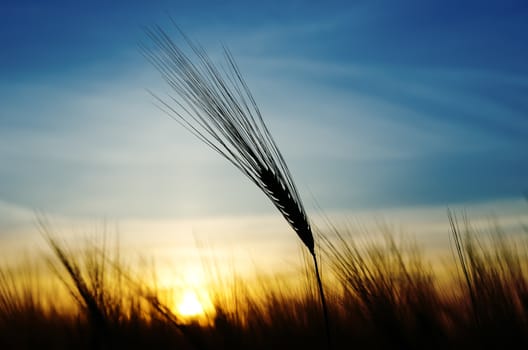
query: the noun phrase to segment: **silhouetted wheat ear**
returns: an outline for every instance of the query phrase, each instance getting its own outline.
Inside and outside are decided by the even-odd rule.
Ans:
[[[286,163],[273,138],[264,122],[256,103],[237,65],[228,49],[224,47],[225,66],[220,69],[214,65],[204,49],[194,43],[178,29],[191,51],[198,60],[194,63],[184,51],[159,27],[154,27],[146,30],[147,35],[154,45],[153,47],[141,46],[143,54],[157,69],[176,95],[162,99],[153,93],[161,109],[199,139],[226,159],[243,173],[264,192],[298,235],[313,257],[325,320],[328,335],[328,325],[326,305],[315,252],[313,233],[301,200]]]
[[[271,200],[291,226],[305,245],[309,250],[311,254],[315,254],[314,247],[314,240],[310,225],[300,202],[294,199],[289,191],[275,175],[270,171],[263,171],[261,174],[261,179],[263,183],[262,189]]]
[[[202,48],[193,43],[182,34],[199,61],[195,64],[169,37],[162,29],[157,27],[146,32],[154,44],[154,49],[144,48],[143,52],[150,62],[158,69],[169,86],[177,93],[177,97],[169,96],[168,101],[155,96],[161,108],[203,142],[220,154],[245,174],[266,194],[292,227],[309,250],[314,255],[314,243],[312,231],[308,219],[289,170],[282,156],[262,118],[259,110],[230,52],[224,49],[227,66],[220,70],[214,65]]]

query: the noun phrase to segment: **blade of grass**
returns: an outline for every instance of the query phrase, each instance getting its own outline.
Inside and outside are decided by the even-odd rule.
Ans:
[[[142,45],[142,52],[148,60],[161,74],[166,83],[171,87],[176,96],[169,96],[168,101],[153,94],[159,104],[160,108],[200,140],[222,156],[251,180],[271,201],[283,216],[309,251],[313,258],[328,340],[328,347],[331,347],[327,307],[316,254],[312,230],[301,200],[289,169],[282,155],[262,117],[259,109],[230,51],[224,47],[225,66],[220,69],[215,65],[202,47],[194,43],[178,28],[180,34],[190,48],[197,61],[194,61],[176,44],[164,30],[157,26],[146,29],[146,34],[153,45],[153,49]]]

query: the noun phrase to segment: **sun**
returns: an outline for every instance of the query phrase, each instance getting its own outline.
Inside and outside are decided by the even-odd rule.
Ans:
[[[191,317],[200,316],[204,314],[204,308],[197,295],[194,291],[189,290],[184,292],[182,296],[181,300],[177,306],[177,311],[179,315],[186,317]]]

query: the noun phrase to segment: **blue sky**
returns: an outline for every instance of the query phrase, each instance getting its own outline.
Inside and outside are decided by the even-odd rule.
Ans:
[[[136,45],[146,40],[142,27],[158,23],[172,32],[168,14],[193,38],[201,43],[217,58],[223,42],[231,48],[286,159],[308,207],[316,201],[327,210],[349,211],[457,205],[520,199],[528,187],[528,44],[528,5],[523,1],[382,1],[304,2],[190,1],[7,1],[3,1],[0,10],[0,102],[0,229],[6,234],[22,214],[36,210],[63,217],[161,220],[173,217],[199,221],[202,217],[275,215],[274,208],[252,184],[154,107],[146,88],[162,93],[167,90],[158,74],[141,56]]]

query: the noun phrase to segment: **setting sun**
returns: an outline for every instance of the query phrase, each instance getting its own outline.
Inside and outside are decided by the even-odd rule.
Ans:
[[[183,294],[182,298],[177,307],[177,312],[182,316],[199,316],[204,314],[204,308],[202,304],[199,300],[195,292],[191,291],[187,291]]]

